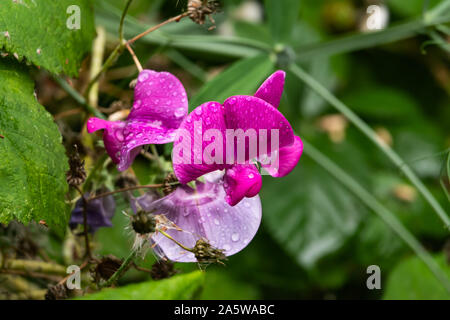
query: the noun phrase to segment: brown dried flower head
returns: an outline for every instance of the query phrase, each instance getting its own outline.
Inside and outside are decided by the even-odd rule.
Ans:
[[[68,184],[72,186],[76,186],[80,185],[84,182],[86,178],[86,174],[84,166],[84,160],[81,160],[79,154],[77,145],[74,145],[74,149],[75,149],[73,153],[69,158],[69,165],[70,169],[66,172],[66,180]]]
[[[216,24],[214,20],[211,16],[212,14],[216,13],[220,5],[218,1],[204,0],[189,0],[188,2],[187,11],[191,20],[198,24],[203,25],[205,22],[207,16],[212,24]]]

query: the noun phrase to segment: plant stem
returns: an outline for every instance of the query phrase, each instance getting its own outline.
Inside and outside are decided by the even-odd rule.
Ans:
[[[193,252],[192,248],[189,248],[185,246],[176,240],[171,236],[169,234],[162,230],[158,230],[158,232],[159,232],[166,237],[177,244],[179,246],[185,250],[189,252]]]
[[[1,270],[10,270],[19,271],[27,273],[38,273],[50,275],[66,275],[66,269],[64,266],[53,263],[44,262],[40,261],[32,260],[10,259],[6,259],[1,266]]]
[[[177,22],[181,20],[183,18],[189,15],[188,11],[177,16],[170,18],[167,20],[157,25],[150,28],[134,37],[130,40],[128,40],[128,44],[132,44],[133,43],[139,39],[154,31],[167,24],[175,21]]]
[[[93,107],[89,105],[84,97],[79,93],[63,79],[59,76],[53,76],[53,78],[67,93],[89,113],[92,114],[97,117],[102,119],[106,119],[106,118],[103,114]]]
[[[431,22],[437,19],[438,17],[443,16],[443,13],[447,11],[447,13],[450,13],[450,0],[445,0],[437,5],[431,10],[424,14],[424,20],[428,22]]]
[[[94,200],[100,198],[118,193],[134,190],[148,188],[161,188],[167,185],[168,184],[151,184],[149,185],[144,185],[132,186],[104,193],[94,196],[88,199],[88,201]],[[180,183],[178,182],[173,182],[175,183],[171,183],[168,185],[177,185]]]
[[[117,58],[121,55],[127,44],[130,45],[139,39],[148,34],[169,23],[174,21],[178,21],[189,14],[184,13],[177,16],[169,19],[153,27],[152,27],[128,41],[123,38],[123,26],[126,13],[128,9],[129,3],[128,3],[122,15],[121,20],[121,24],[119,27],[119,37],[120,41],[113,51],[110,55],[105,62],[103,66],[96,76],[92,78],[87,87],[85,94],[87,96],[95,83],[99,80],[100,76],[114,64]]]
[[[89,77],[92,78],[98,73],[101,68],[104,53],[104,49],[106,40],[106,36],[105,31],[103,27],[97,27],[97,36],[93,42],[93,46],[91,62]],[[99,107],[98,106],[98,83],[95,83],[92,87],[89,93],[88,98],[88,103],[95,108]]]
[[[126,43],[126,47],[129,52],[130,53],[137,68],[139,72],[140,73],[143,69],[143,68],[139,60],[131,47],[128,43]]]
[[[133,0],[128,0],[124,9],[122,13],[121,19],[119,25],[119,32],[118,30],[119,36],[119,43],[122,43],[124,38],[123,32],[123,28],[126,15],[131,4]]]
[[[94,176],[97,172],[102,166],[109,157],[108,157],[107,153],[104,153],[97,161],[95,165],[91,170],[88,175],[83,185],[83,189],[86,190],[86,187],[89,187],[89,183],[90,183]]]
[[[422,182],[411,169],[400,157],[397,153],[386,144],[379,139],[374,131],[347,106],[337,98],[321,84],[297,65],[291,65],[290,69],[299,79],[305,83],[320,96],[341,113],[361,131],[370,140],[399,168],[418,190],[435,211],[438,216],[443,222],[446,228],[450,230],[450,220],[445,211]]]
[[[78,186],[74,186],[75,189],[79,192],[83,202],[83,224],[85,243],[86,257],[87,255],[88,259],[92,259],[92,255],[90,245],[88,229],[87,214],[87,206],[90,199],[86,199],[86,198],[83,193],[83,192]]]
[[[150,146],[152,154],[156,158],[157,164],[160,169],[163,173],[164,174],[166,174],[166,171],[160,157],[156,147],[154,144],[151,144]]]
[[[326,170],[353,193],[368,207],[372,210],[399,236],[417,255],[426,265],[438,280],[450,294],[450,281],[447,276],[417,239],[404,226],[392,212],[391,212],[384,206],[354,179],[343,170],[314,147],[303,139],[304,147],[305,145],[304,151],[307,155]]]
[[[134,258],[136,255],[136,251],[133,250],[125,260],[116,272],[100,287],[108,287],[115,283],[122,275],[126,270],[131,263],[133,263]]]
[[[105,62],[101,69],[90,81],[85,92],[85,95],[88,96],[90,91],[91,90],[93,85],[98,81],[100,77],[105,71],[109,69],[109,67],[113,65],[118,57],[123,51],[125,47],[124,42],[122,42],[117,45],[112,52]]]

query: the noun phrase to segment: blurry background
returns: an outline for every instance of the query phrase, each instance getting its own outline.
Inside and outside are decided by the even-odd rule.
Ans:
[[[397,0],[379,1],[334,0],[268,1],[265,8],[263,1],[226,0],[218,14],[214,15],[216,29],[210,30],[212,22],[200,27],[187,19],[169,25],[137,42],[134,49],[144,67],[172,72],[183,82],[190,98],[190,109],[208,100],[220,101],[232,94],[251,94],[275,68],[286,68],[292,61],[297,63],[355,112],[375,130],[379,139],[391,146],[418,175],[448,212],[450,201],[440,183],[449,188],[446,161],[450,144],[450,80],[448,35],[437,29],[438,42],[428,32],[415,33],[414,22],[421,18],[424,6],[423,0]],[[262,227],[248,247],[228,260],[225,266],[211,266],[207,269],[205,287],[199,297],[206,299],[309,299],[450,298],[425,266],[383,221],[322,167],[305,153],[294,172],[281,180],[265,176],[262,190],[263,216]],[[434,256],[450,276],[450,233],[417,191],[394,165],[359,131],[321,97],[306,86],[288,69],[285,90],[280,108],[300,136],[321,151],[391,210]],[[68,146],[73,144],[72,133],[81,131],[81,117],[66,111],[77,108],[77,104],[44,73],[37,73],[39,99],[55,116]],[[186,6],[186,0],[133,0],[125,26],[125,36],[129,38],[157,23],[180,13]],[[100,85],[99,105],[104,108],[122,108],[113,102],[121,100],[123,109],[131,105],[132,91],[127,85],[137,74],[131,56],[125,52],[114,67],[108,71]],[[124,228],[128,221],[121,212],[124,208],[119,197],[113,228],[103,228],[96,233],[98,253],[127,257],[132,239]],[[117,29],[124,0],[96,0],[96,25],[103,27],[107,33],[106,57],[117,42]],[[398,41],[387,41],[388,37],[398,33],[390,33],[368,43],[364,39],[375,29],[383,29],[411,21],[411,31],[400,33]],[[157,180],[147,160],[139,157],[132,166],[142,185]],[[377,265],[381,268],[382,290],[368,290],[366,285],[368,265]],[[62,242],[42,234],[36,238],[45,243],[52,258],[61,261]],[[146,276],[131,270],[121,283],[140,281]],[[84,70],[79,80],[72,80],[75,87],[82,88],[88,75]],[[196,270],[195,264],[176,264],[179,270]],[[158,149],[169,158],[171,145]],[[154,259],[150,253],[142,264],[148,267]],[[426,1],[429,9],[443,1]],[[105,177],[105,182],[111,184],[112,178]],[[289,22],[277,24],[277,19]]]

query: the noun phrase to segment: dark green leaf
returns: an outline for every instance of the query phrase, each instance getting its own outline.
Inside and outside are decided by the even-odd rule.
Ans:
[[[253,94],[266,77],[273,71],[274,65],[272,61],[268,55],[264,54],[259,56],[244,59],[237,62],[205,85],[200,91],[190,102],[190,109],[192,109],[207,101],[215,101],[222,102],[230,96],[235,95]]]
[[[92,40],[95,34],[93,9],[90,0],[60,0],[56,1],[48,0],[22,0],[18,1],[2,1],[0,15],[0,47],[12,55],[16,54],[20,60],[24,58],[37,66],[42,66],[53,73],[57,74],[62,72],[72,76],[76,76],[83,57],[90,49]],[[79,29],[69,29],[68,25],[76,27],[76,16],[79,11]],[[73,5],[78,7],[80,11],[67,10]]]
[[[363,88],[357,91],[353,91],[342,98],[343,102],[359,115],[363,117],[369,117],[377,119],[390,120],[402,119],[406,117],[411,119],[420,115],[419,108],[416,101],[411,96],[404,92],[387,87],[375,87],[372,85],[371,87]]]
[[[65,179],[65,175],[68,165],[60,134],[50,115],[36,100],[33,94],[34,84],[26,72],[18,67],[13,63],[7,64],[0,59],[0,133],[3,137],[0,142],[0,223],[7,223],[14,219],[27,223],[33,220],[45,220],[49,226],[54,227],[59,233],[63,233],[67,227],[68,213],[64,198],[68,188]]]
[[[275,239],[293,256],[300,265],[306,268],[311,268],[321,259],[341,249],[349,238],[354,235],[361,220],[366,213],[365,209],[359,205],[353,196],[330,176],[304,156],[300,161],[297,168],[286,177],[281,179],[265,178],[262,191],[263,211],[264,220]]]
[[[198,271],[186,274],[178,275],[171,278],[157,281],[152,281],[136,284],[129,285],[115,289],[104,289],[97,293],[87,295],[79,298],[85,300],[186,300],[195,298],[203,286],[204,282],[204,272]]]

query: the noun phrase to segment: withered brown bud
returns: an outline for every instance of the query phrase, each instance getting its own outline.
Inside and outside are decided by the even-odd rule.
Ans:
[[[156,262],[152,265],[151,272],[151,276],[153,280],[158,280],[168,278],[172,276],[178,272],[174,269],[174,265],[172,262],[168,261],[161,260]]]
[[[173,192],[177,187],[177,185],[174,185],[172,184],[178,182],[178,180],[175,175],[174,173],[169,173],[165,179],[164,182],[164,186],[162,190],[165,195],[167,195]]]
[[[206,0],[188,0],[187,11],[191,20],[198,24],[203,25],[207,16],[209,20],[210,20],[212,24],[215,24],[215,20],[210,16],[218,11],[220,5],[218,1]]]
[[[74,153],[69,157],[69,165],[70,169],[66,172],[66,180],[68,184],[72,186],[76,186],[80,185],[84,182],[86,178],[86,174],[84,166],[84,160],[81,160],[78,152],[78,148],[77,145],[74,145],[74,149],[75,149]]]
[[[63,300],[68,298],[68,290],[65,284],[56,284],[58,285],[50,286],[45,295],[45,299],[48,300]]]
[[[94,279],[95,279],[97,283],[100,279],[107,280],[118,270],[122,263],[122,260],[112,255],[107,255],[101,259],[95,267],[94,272]]]
[[[131,217],[131,220],[132,226],[135,232],[139,234],[146,234],[155,232],[156,228],[156,220],[153,214],[150,213],[143,210],[139,210],[136,214]]]
[[[130,89],[134,89],[137,83],[137,79],[138,78],[134,79],[129,83],[129,87]]]
[[[193,252],[196,258],[200,265],[205,265],[213,263],[218,263],[223,264],[222,260],[226,260],[227,259],[225,255],[223,250],[213,247],[207,240],[203,239],[199,239],[196,243],[195,247],[193,248]]]

